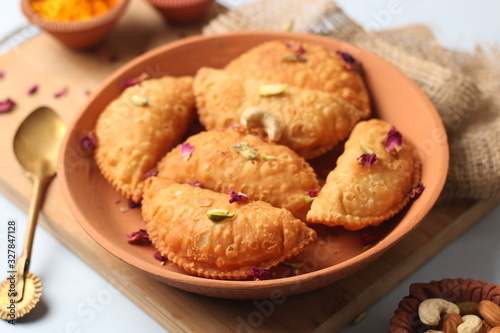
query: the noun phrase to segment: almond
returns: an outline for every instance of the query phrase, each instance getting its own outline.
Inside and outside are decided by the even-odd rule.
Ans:
[[[483,333],[489,332],[490,329],[492,329],[492,326],[489,324],[483,319],[482,321],[483,325]],[[500,333],[500,331],[497,332]]]
[[[445,333],[453,333],[457,332],[457,327],[464,322],[463,321],[462,317],[458,314],[454,313],[447,313],[442,317],[441,321],[440,330],[444,332]]]
[[[487,331],[485,332],[492,333],[500,333],[500,326],[496,326],[498,327],[494,327],[490,329]]]
[[[494,327],[499,326],[500,326],[500,306],[493,302],[488,300],[482,300],[478,305],[478,312],[487,323]]]

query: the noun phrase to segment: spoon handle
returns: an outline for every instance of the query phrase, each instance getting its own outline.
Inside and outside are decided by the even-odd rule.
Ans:
[[[33,183],[33,192],[28,211],[27,223],[23,248],[21,256],[17,259],[16,266],[16,278],[15,289],[17,293],[15,298],[17,303],[22,299],[24,292],[24,278],[29,270],[34,235],[37,224],[39,212],[42,206],[43,201],[46,189],[53,176],[42,178],[32,175]]]

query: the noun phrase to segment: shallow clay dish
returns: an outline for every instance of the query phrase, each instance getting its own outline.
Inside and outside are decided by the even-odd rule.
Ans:
[[[316,289],[348,276],[374,260],[416,228],[438,198],[445,181],[448,165],[448,149],[445,131],[440,118],[432,104],[415,84],[394,67],[378,57],[340,41],[320,36],[282,32],[237,32],[220,35],[191,37],[171,43],[142,55],[114,73],[100,86],[78,115],[69,129],[61,150],[58,172],[63,193],[71,211],[82,226],[95,241],[114,255],[166,284],[195,293],[224,298],[265,298],[302,293]],[[422,195],[396,216],[377,227],[371,227],[357,231],[347,231],[340,227],[314,227],[318,233],[318,241],[304,251],[301,256],[305,272],[297,276],[283,277],[262,281],[231,281],[207,279],[189,275],[171,264],[161,265],[153,256],[155,249],[151,246],[136,246],[128,244],[125,235],[144,227],[139,209],[120,210],[127,202],[103,178],[95,164],[93,156],[87,156],[79,147],[79,141],[94,128],[97,117],[109,102],[120,94],[119,82],[136,77],[146,72],[154,76],[168,75],[193,75],[200,66],[222,67],[232,59],[248,49],[265,41],[291,39],[316,43],[326,46],[333,51],[340,50],[348,52],[362,63],[367,84],[371,94],[375,116],[389,121],[416,146],[423,163],[422,181],[426,188]],[[366,247],[360,240],[367,232],[377,241]],[[319,170],[324,163],[320,160],[311,162]],[[339,151],[325,155],[323,159],[334,158]],[[334,159],[327,163],[333,168]]]
[[[432,281],[428,283],[415,283],[410,286],[410,294],[401,300],[398,308],[391,319],[390,333],[419,333],[424,332],[431,328],[421,322],[418,315],[418,307],[423,300],[431,298],[442,298],[453,303],[470,302],[478,303],[482,300],[489,300],[500,305],[500,286],[498,285],[472,279],[461,279],[445,279],[438,281]]]
[[[91,19],[82,21],[74,21],[66,22],[49,20],[38,14],[33,8],[31,4],[34,0],[22,0],[21,5],[22,11],[28,20],[33,24],[51,35],[65,46],[71,49],[86,49],[95,46],[105,39],[115,26],[127,7],[129,0],[117,0],[116,5],[103,15],[97,16]]]

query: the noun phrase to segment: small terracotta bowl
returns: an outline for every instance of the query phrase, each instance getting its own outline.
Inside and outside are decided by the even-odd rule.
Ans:
[[[192,23],[202,18],[211,4],[212,4],[214,0],[147,0],[170,22],[183,24]]]
[[[58,40],[64,45],[72,49],[86,49],[97,45],[107,36],[114,27],[122,15],[130,0],[117,0],[116,5],[104,14],[88,20],[82,21],[72,21],[68,22],[48,20],[40,15],[33,9],[32,4],[35,0],[22,0],[21,5],[22,11],[29,21]]]
[[[401,300],[398,308],[391,319],[390,333],[418,333],[425,332],[432,328],[422,323],[418,314],[418,307],[423,300],[431,298],[442,298],[448,301],[456,304],[464,302],[473,302],[478,303],[482,300],[488,300],[500,305],[500,286],[498,285],[472,279],[459,279],[445,279],[438,281],[432,281],[428,283],[415,283],[410,286],[410,294]]]

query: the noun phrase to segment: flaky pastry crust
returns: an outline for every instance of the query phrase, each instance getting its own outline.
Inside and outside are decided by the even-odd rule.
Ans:
[[[111,183],[114,188],[128,198],[137,202],[141,201],[144,177],[172,147],[178,144],[194,117],[194,96],[192,92],[192,77],[164,77],[159,79],[150,79],[124,90],[121,95],[107,106],[98,118],[95,129],[97,140],[95,155],[96,162],[103,176]],[[139,96],[148,100],[145,105],[138,106],[132,102],[133,96]]]
[[[151,241],[161,254],[180,267],[190,273],[209,278],[226,279],[243,279],[249,276],[252,267],[268,269],[299,253],[305,246],[316,239],[316,232],[297,219],[288,210],[275,208],[267,203],[259,201],[239,202],[229,203],[229,195],[219,193],[186,184],[178,184],[159,177],[150,177],[146,182],[142,207],[142,212]],[[235,215],[220,222],[214,222],[207,217],[209,210],[220,209],[230,212]]]
[[[338,54],[320,45],[290,40],[291,41],[270,41],[261,44],[244,53],[229,63],[225,69],[229,74],[235,74],[247,78],[253,78],[269,82],[285,83],[296,87],[333,93],[364,113],[370,113],[370,107],[369,96],[362,77],[359,71],[348,69],[345,63]],[[297,47],[302,49],[300,56],[306,61],[283,61],[284,57],[296,54]]]
[[[420,161],[414,148],[409,141],[404,138],[401,146],[397,153],[393,154],[385,150],[385,143],[391,125],[379,119],[373,119],[360,122],[353,130],[350,137],[346,142],[344,152],[338,159],[335,169],[329,173],[325,184],[320,191],[318,196],[313,202],[307,216],[307,221],[311,223],[321,223],[330,226],[341,225],[350,230],[356,230],[368,226],[375,226],[395,215],[409,202],[408,190],[412,187],[417,185],[420,179]],[[360,165],[357,160],[363,152],[361,145],[369,148],[378,156],[378,162],[369,167]]]
[[[184,143],[188,143],[195,149],[188,158],[183,158],[181,145],[173,149],[158,163],[158,175],[180,183],[199,182],[202,187],[226,194],[230,188],[237,192],[242,192],[252,200],[259,200],[267,202],[276,207],[289,209],[296,218],[304,219],[311,205],[304,198],[310,190],[319,190],[319,183],[312,167],[302,158],[286,146],[266,142],[256,135],[240,133],[240,131],[230,129],[225,131],[205,131],[192,136],[186,139]],[[257,154],[252,160],[244,156],[232,146],[244,143]]]
[[[277,143],[288,146],[306,159],[311,159],[320,155],[334,147],[337,143],[346,138],[356,123],[370,115],[368,110],[358,109],[338,96],[332,93],[292,86],[288,86],[284,92],[278,95],[262,97],[259,93],[259,88],[271,82],[260,79],[251,78],[221,70],[204,67],[197,71],[194,82],[194,89],[200,122],[208,129],[224,129],[235,123],[240,123],[240,117],[245,110],[251,107],[256,107],[265,110],[274,116],[281,125],[282,135]]]

